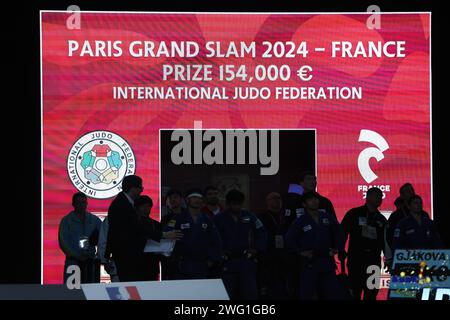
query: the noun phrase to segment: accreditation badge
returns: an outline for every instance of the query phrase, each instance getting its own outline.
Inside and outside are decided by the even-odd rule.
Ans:
[[[366,225],[362,227],[362,237],[369,239],[376,240],[377,238],[377,231],[375,227],[368,225]]]
[[[276,249],[280,249],[284,248],[284,239],[282,235],[275,235],[275,247]]]

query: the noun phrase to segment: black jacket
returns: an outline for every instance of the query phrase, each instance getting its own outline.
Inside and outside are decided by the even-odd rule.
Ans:
[[[403,206],[396,210],[389,216],[387,230],[386,235],[387,241],[391,249],[393,249],[393,244],[394,232],[399,222],[403,219],[407,217],[409,217],[409,211],[407,207]],[[422,212],[423,216],[429,218],[429,214],[424,211]]]
[[[373,213],[369,213],[367,206],[366,205],[348,210],[341,223],[346,237],[349,236],[349,244],[348,248],[349,260],[357,259],[368,253],[373,256],[379,257],[382,250],[384,253],[385,245],[385,228],[387,224],[387,220],[378,210]],[[376,231],[373,237],[368,237],[363,234],[363,227],[368,227],[375,228]]]
[[[153,220],[139,218],[133,206],[129,201],[124,193],[120,192],[110,205],[108,212],[109,228],[107,246],[107,254],[111,253],[113,259],[117,262],[125,262],[129,265],[142,263],[143,252],[147,239],[152,239],[156,241],[160,241],[162,234],[161,228],[159,223]]]

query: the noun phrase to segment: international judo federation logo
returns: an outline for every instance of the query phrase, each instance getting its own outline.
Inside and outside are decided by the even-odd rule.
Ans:
[[[105,199],[113,197],[121,191],[121,183],[124,177],[135,173],[135,157],[130,145],[123,138],[116,134],[108,131],[95,131],[84,135],[75,142],[71,148],[67,160],[67,168],[70,180],[77,189],[90,197],[100,199]]]

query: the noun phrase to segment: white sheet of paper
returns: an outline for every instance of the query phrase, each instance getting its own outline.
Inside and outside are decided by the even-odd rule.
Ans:
[[[168,253],[172,252],[173,249],[176,241],[168,239],[163,239],[159,242],[149,239],[146,244],[145,249],[144,247],[144,252],[163,253]]]

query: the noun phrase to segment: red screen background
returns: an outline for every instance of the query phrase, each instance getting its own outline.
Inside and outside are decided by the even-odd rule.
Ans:
[[[159,128],[193,128],[194,120],[201,120],[204,128],[315,128],[317,132],[317,160],[318,192],[332,200],[340,220],[347,210],[363,203],[362,195],[357,189],[357,185],[367,185],[359,173],[357,162],[359,152],[372,145],[357,141],[362,129],[373,130],[382,135],[390,145],[382,161],[371,160],[370,165],[379,177],[371,184],[391,186],[380,209],[388,212],[393,210],[399,187],[406,182],[411,182],[424,201],[424,209],[432,214],[430,131],[430,14],[382,14],[380,30],[371,30],[366,27],[367,14],[175,14],[133,13],[81,13],[81,30],[68,30],[65,25],[69,12],[41,12],[41,25],[43,160],[43,283],[62,283],[64,256],[58,245],[58,223],[71,209],[71,195],[77,191],[67,175],[67,156],[74,142],[89,131],[109,130],[123,137],[132,147],[136,160],[136,173],[144,178],[145,192],[155,200],[152,216],[159,218]],[[290,64],[294,70],[303,63],[311,65],[314,71],[314,79],[305,85],[296,78],[284,83],[265,81],[251,84],[256,87],[295,86],[363,86],[363,100],[245,100],[239,101],[201,100],[113,100],[112,86],[202,85],[225,86],[230,90],[240,83],[212,81],[207,83],[162,81],[162,63],[245,64],[251,69],[258,64]],[[329,50],[331,41],[406,41],[406,58],[331,58],[331,54],[311,54],[306,59],[206,58],[202,52],[198,58],[133,58],[126,55],[119,58],[67,57],[67,44],[69,40],[121,40],[125,43],[135,40],[170,41],[196,41],[201,45],[208,41],[296,41],[307,41],[310,48],[323,46]],[[111,200],[89,199],[89,211],[106,212]],[[302,156],[294,151],[292,156]]]

